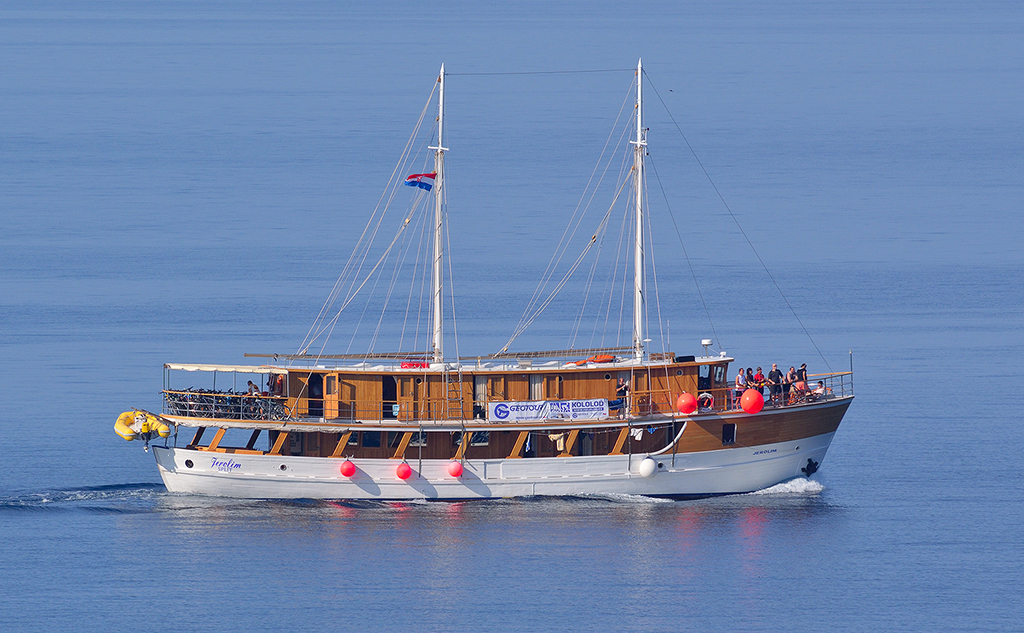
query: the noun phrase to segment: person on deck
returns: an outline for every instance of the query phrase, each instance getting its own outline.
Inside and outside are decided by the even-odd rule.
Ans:
[[[733,396],[734,402],[734,406],[738,406],[742,396],[747,387],[747,381],[742,366],[738,372],[735,381]]]
[[[765,394],[765,387],[767,383],[767,379],[762,372],[762,368],[758,366],[756,372],[753,377],[754,385],[761,393],[763,398]]]
[[[619,409],[621,417],[625,417],[629,410],[629,406],[628,395],[630,390],[628,381],[627,381],[619,377],[616,390],[616,397],[620,407]]]
[[[788,403],[792,385],[796,382],[797,375],[795,367],[791,366],[784,379],[783,384],[783,399],[784,403]]]
[[[771,395],[771,401],[776,405],[781,404],[782,385],[784,377],[783,373],[778,368],[777,364],[773,362],[772,369],[768,375],[767,379]]]
[[[807,382],[807,376],[806,363],[803,363],[797,371],[797,377],[794,386],[799,393],[804,394],[809,390]]]
[[[258,385],[256,385],[250,380],[248,383],[248,395],[252,396],[255,395],[260,395],[261,391]]]

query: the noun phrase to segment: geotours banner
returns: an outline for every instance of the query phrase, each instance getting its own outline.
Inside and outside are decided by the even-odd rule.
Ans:
[[[585,399],[581,400],[509,402],[488,403],[488,421],[497,422],[546,420],[551,419],[600,419],[609,415],[608,399]]]

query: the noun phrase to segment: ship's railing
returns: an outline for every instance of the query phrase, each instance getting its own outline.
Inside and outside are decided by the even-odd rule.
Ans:
[[[830,372],[832,373],[814,374],[808,376],[808,387],[813,391],[817,386],[818,380],[822,381],[825,389],[825,395],[829,397],[840,397],[853,395],[853,372]]]
[[[832,372],[828,373],[808,375],[807,390],[797,390],[794,384],[773,402],[769,387],[764,387],[765,404],[780,407],[792,406],[853,395],[853,372]],[[657,389],[653,390],[637,390],[631,393],[630,410],[631,415],[647,415],[676,412],[676,400],[679,394],[669,389]],[[740,409],[740,400],[735,393],[734,387],[702,389],[695,395],[698,400],[698,413],[733,411]]]
[[[198,389],[164,391],[164,412],[171,415],[194,418],[211,418],[249,420],[283,420],[295,417],[390,422],[438,421],[486,416],[488,401],[461,402],[439,398],[393,401],[347,401],[283,397]],[[765,389],[766,405],[780,407],[792,406],[853,395],[853,376],[851,371],[809,375],[807,390],[790,389],[786,397],[771,401],[769,389]],[[677,393],[669,389],[632,391],[625,404],[630,415],[638,416],[675,413]],[[741,408],[732,386],[698,390],[698,413],[734,411]],[[613,416],[620,411],[613,406],[610,412]]]
[[[676,412],[676,401],[679,396],[679,392],[671,389],[654,389],[652,390],[636,390],[631,394],[630,411],[632,415],[672,414]],[[706,413],[717,411],[726,411],[733,408],[731,388],[714,388],[702,389],[694,396],[698,398],[698,413]]]
[[[260,420],[283,420],[290,417],[286,404],[287,398],[275,396],[251,395],[229,391],[218,391],[198,389],[190,389],[182,391],[168,390],[163,391],[164,399],[164,412],[170,415],[197,418],[243,419]]]

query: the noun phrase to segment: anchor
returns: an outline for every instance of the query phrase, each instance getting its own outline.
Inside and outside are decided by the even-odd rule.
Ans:
[[[801,472],[805,473],[806,476],[809,477],[817,471],[819,466],[819,462],[816,462],[809,458],[806,467],[801,468]]]

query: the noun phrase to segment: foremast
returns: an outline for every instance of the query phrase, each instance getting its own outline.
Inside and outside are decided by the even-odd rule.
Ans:
[[[439,364],[444,361],[443,340],[443,232],[443,220],[444,152],[448,150],[443,144],[444,100],[444,81],[445,73],[443,63],[438,77],[439,89],[438,112],[438,137],[437,146],[428,148],[435,150],[435,160],[434,199],[435,203],[433,263],[431,278],[431,292],[432,296],[431,317],[433,328],[432,361]]]
[[[645,285],[644,240],[645,229],[643,208],[644,176],[644,158],[646,150],[646,131],[643,127],[642,83],[643,79],[642,60],[638,60],[637,71],[636,124],[636,139],[630,143],[634,145],[635,211],[634,274],[633,344],[634,359],[639,362],[643,361],[645,349]]]

